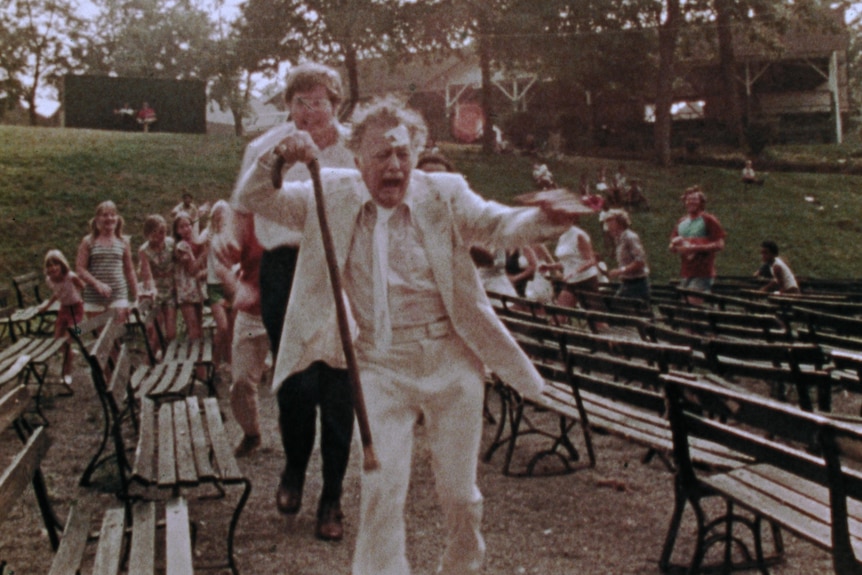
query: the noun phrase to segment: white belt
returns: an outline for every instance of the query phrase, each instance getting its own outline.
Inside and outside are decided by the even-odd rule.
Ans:
[[[397,327],[392,328],[392,344],[401,343],[414,341],[424,339],[435,339],[444,337],[450,334],[453,330],[450,319],[445,319],[425,324],[413,326]]]

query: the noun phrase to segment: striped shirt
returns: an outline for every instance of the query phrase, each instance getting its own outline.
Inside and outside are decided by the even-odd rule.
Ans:
[[[111,295],[107,298],[100,295],[93,286],[87,284],[84,289],[83,296],[85,303],[103,306],[121,300],[128,300],[128,287],[125,275],[123,262],[125,249],[125,243],[118,238],[113,238],[109,246],[96,243],[88,237],[89,256],[87,268],[91,275],[98,280],[111,287]]]

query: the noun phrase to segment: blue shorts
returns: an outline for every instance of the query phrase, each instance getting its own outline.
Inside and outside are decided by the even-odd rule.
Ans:
[[[679,285],[680,287],[692,290],[706,292],[710,292],[714,283],[714,277],[694,277],[692,278],[682,278]]]

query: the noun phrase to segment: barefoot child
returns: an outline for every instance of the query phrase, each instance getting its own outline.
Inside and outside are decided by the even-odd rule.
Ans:
[[[118,319],[124,321],[128,318],[130,305],[137,299],[137,280],[134,270],[130,242],[122,236],[123,220],[112,201],[108,200],[97,205],[95,216],[90,223],[91,233],[84,237],[79,246],[76,259],[76,272],[84,282],[83,298],[88,316],[96,315],[109,307],[116,309]]]
[[[213,245],[220,235],[231,228],[231,217],[232,211],[229,204],[223,200],[218,200],[211,209],[209,223],[199,238],[200,243],[206,246],[207,257],[206,261],[207,265],[206,275],[208,304],[210,307],[215,324],[214,345],[214,362],[217,369],[221,361],[229,365],[231,359],[231,342],[232,338],[231,303],[226,296],[225,289],[220,274],[228,270],[219,270],[224,265],[219,262]]]
[[[54,337],[58,339],[68,337],[68,328],[76,327],[79,322],[83,320],[84,308],[81,292],[84,288],[84,283],[78,275],[71,271],[68,261],[60,250],[52,249],[47,252],[44,261],[46,276],[46,283],[52,291],[52,296],[39,308],[40,313],[46,311],[55,301],[59,301],[60,306],[55,324]],[[63,383],[67,386],[71,385],[72,359],[71,349],[68,343],[64,346]]]
[[[202,335],[204,291],[203,281],[206,273],[206,251],[204,245],[197,242],[194,236],[192,220],[188,214],[181,212],[173,221],[173,235],[176,243],[175,252],[175,280],[177,303],[186,326],[188,340],[200,339]]]
[[[175,245],[174,237],[167,237],[167,225],[165,220],[160,214],[147,216],[143,226],[143,234],[146,242],[139,247],[140,277],[146,296],[153,298],[153,305],[158,309],[156,318],[166,339],[166,345],[176,337],[176,316],[175,263],[174,259]],[[155,330],[151,330],[148,336],[152,349],[160,350],[159,343]]]

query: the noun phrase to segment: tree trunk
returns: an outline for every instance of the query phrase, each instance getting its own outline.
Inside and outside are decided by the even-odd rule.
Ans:
[[[673,89],[675,52],[680,16],[680,0],[668,0],[666,21],[659,28],[659,54],[660,58],[656,92],[654,138],[656,161],[660,166],[669,166],[671,162],[671,107],[673,100]]]
[[[28,112],[29,124],[32,126],[37,126],[38,122],[38,115],[36,111],[35,98],[35,90],[28,90],[26,96],[26,101],[28,105]]]
[[[358,68],[356,47],[351,43],[344,45],[345,66],[347,70],[348,78],[349,95],[346,103],[340,113],[340,119],[344,120],[350,116],[359,100],[359,89]]]
[[[40,80],[41,70],[41,53],[37,53],[34,72],[33,74],[32,87],[25,92],[25,99],[28,104],[28,112],[29,122],[31,126],[37,126],[38,122],[38,115],[36,109],[35,100]]]
[[[495,152],[495,135],[493,129],[493,121],[494,115],[492,97],[493,86],[491,82],[490,58],[486,43],[480,40],[480,50],[481,94],[482,107],[484,115],[482,142],[483,153],[490,154]]]
[[[244,131],[242,120],[243,115],[242,108],[238,109],[232,106],[231,111],[233,117],[235,134],[236,137],[243,137]]]
[[[487,8],[480,7],[477,19],[479,29],[477,34],[478,44],[477,48],[478,52],[481,78],[481,103],[484,116],[482,140],[482,149],[485,154],[492,154],[495,150],[495,136],[492,125],[494,117],[492,95],[493,88],[491,78],[491,50],[486,35],[489,31],[488,16],[486,12]]]
[[[745,148],[746,142],[739,92],[737,88],[736,69],[736,63],[733,45],[732,19],[732,0],[715,0],[716,22],[719,45],[720,65],[725,104],[724,108],[724,120],[727,127],[731,132],[740,148]]]

